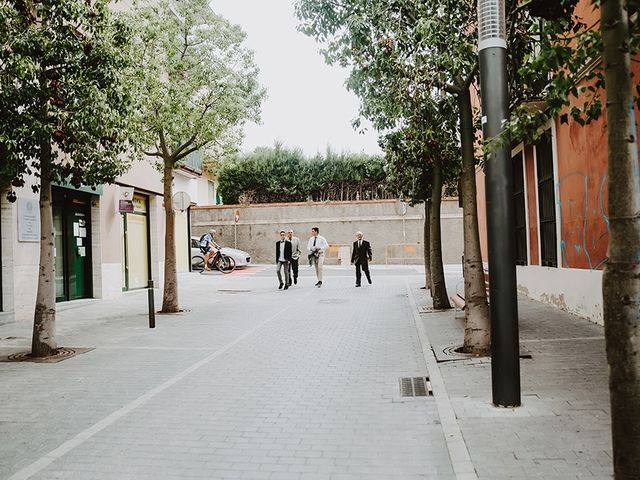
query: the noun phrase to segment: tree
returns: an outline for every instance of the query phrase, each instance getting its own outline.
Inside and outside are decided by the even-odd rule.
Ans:
[[[640,182],[636,118],[639,105],[640,80],[632,74],[631,61],[635,61],[640,48],[640,2],[619,0],[592,1],[600,10],[600,20],[589,26],[573,15],[574,0],[563,0],[557,3],[563,8],[551,17],[547,8],[532,9],[532,13],[542,16],[546,10],[539,34],[536,57],[521,66],[519,73],[529,85],[540,83],[545,85],[538,99],[543,102],[544,108],[532,111],[525,103],[514,109],[506,132],[513,137],[534,141],[540,133],[540,127],[549,119],[558,117],[565,124],[570,116],[580,125],[589,124],[606,112],[608,144],[607,176],[609,232],[608,258],[603,275],[603,307],[611,405],[614,474],[616,479],[636,479],[640,468],[640,330]],[[544,0],[537,0],[534,4],[545,4]],[[601,100],[606,94],[606,104]]]
[[[242,45],[246,36],[241,29],[211,11],[206,0],[187,0],[173,3],[163,0],[156,5],[137,7],[134,12],[136,65],[133,73],[140,87],[138,129],[148,156],[158,159],[163,173],[163,189],[166,220],[164,286],[162,313],[179,312],[177,272],[176,268],[174,211],[171,203],[173,171],[191,152],[208,149],[210,156],[219,157],[234,151],[239,143],[242,125],[247,121],[258,121],[260,106],[265,93],[257,81],[258,70],[254,62],[252,52]]]
[[[274,148],[257,148],[252,153],[241,155],[222,163],[219,169],[219,190],[228,203],[237,203],[242,199],[260,203],[283,202],[299,202],[311,199],[315,201],[341,201],[365,199],[391,198],[393,194],[385,177],[383,158],[379,156],[345,153],[337,154],[329,150],[326,154],[308,158],[298,149],[289,149],[277,143]]]
[[[132,111],[132,103],[124,73],[130,62],[130,31],[122,19],[111,12],[107,0],[46,0],[38,1],[17,0],[0,2],[0,115],[3,119],[0,125],[0,176],[11,184],[7,199],[15,202],[16,190],[32,182],[33,192],[39,192],[41,234],[38,283],[32,342],[32,356],[48,356],[56,351],[55,322],[54,234],[52,212],[51,183],[68,181],[76,187],[111,182],[127,168],[126,154],[130,149],[128,125]]]
[[[421,19],[422,3],[401,0],[392,2],[359,0],[346,2],[300,0],[297,5],[298,16],[303,20],[302,30],[322,42],[325,47],[324,52],[328,62],[348,66],[351,71],[347,85],[361,100],[360,115],[371,120],[380,131],[412,130],[409,137],[418,141],[418,150],[428,148],[422,152],[434,169],[433,180],[444,180],[443,174],[452,166],[442,160],[440,152],[450,150],[449,145],[458,146],[455,131],[444,128],[455,117],[445,118],[445,114],[453,115],[453,110],[445,108],[436,116],[438,108],[446,104],[441,101],[442,93],[430,83],[425,81],[424,61],[430,50],[422,44],[416,21]],[[431,283],[434,308],[450,308],[441,260],[441,247],[439,243],[439,217],[434,225],[434,215],[438,215],[442,188],[432,188],[434,199],[431,203]],[[448,137],[439,134],[443,132],[450,133]]]
[[[478,63],[475,44],[476,4],[471,0],[456,2],[437,1],[420,3],[413,12],[414,28],[420,33],[417,39],[420,47],[413,50],[413,55],[420,55],[412,61],[420,64],[423,81],[435,88],[439,88],[453,96],[456,100],[462,163],[459,194],[462,198],[463,213],[464,255],[465,334],[463,347],[466,352],[478,355],[487,355],[491,348],[490,325],[490,313],[486,295],[478,222],[476,186],[476,133],[470,88],[477,79]]]
[[[614,470],[616,480],[637,478],[640,467],[640,235],[640,167],[638,157],[636,114],[633,104],[630,46],[631,38],[627,2],[623,0],[601,1],[601,26],[607,110],[608,160],[607,180],[609,188],[608,207],[610,227],[607,262],[603,276],[603,305],[611,403]]]

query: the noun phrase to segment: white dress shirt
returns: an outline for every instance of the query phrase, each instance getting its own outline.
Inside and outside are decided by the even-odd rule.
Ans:
[[[325,238],[319,235],[317,237],[311,236],[308,243],[307,249],[310,254],[315,252],[315,250],[319,248],[321,254],[325,252],[329,247],[329,246]],[[314,239],[315,241],[315,247],[314,244]]]
[[[281,262],[285,262],[286,261],[285,252],[285,245],[286,245],[284,240],[281,240],[280,243],[280,252],[279,259],[277,259]]]

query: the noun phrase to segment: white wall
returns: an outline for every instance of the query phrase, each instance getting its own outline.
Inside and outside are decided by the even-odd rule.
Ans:
[[[602,289],[602,271],[534,266],[517,266],[517,273],[518,290],[529,297],[555,306],[566,311],[588,319],[595,323],[603,325],[603,317],[602,308],[603,304]]]

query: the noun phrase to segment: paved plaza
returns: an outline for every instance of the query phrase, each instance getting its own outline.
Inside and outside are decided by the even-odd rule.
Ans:
[[[148,329],[146,291],[129,292],[119,299],[79,301],[59,305],[57,332],[59,346],[94,349],[58,363],[0,363],[0,480],[292,479],[327,480],[385,479],[612,479],[609,406],[603,328],[523,297],[520,302],[521,346],[529,358],[521,359],[523,407],[499,410],[491,406],[490,359],[445,354],[462,342],[463,321],[459,311],[429,313],[422,267],[372,266],[373,284],[354,289],[353,268],[326,267],[323,288],[314,288],[315,279],[309,267],[303,267],[299,284],[286,291],[279,291],[274,266],[256,266],[230,274],[183,274],[180,278],[180,301],[184,314],[156,316],[156,329]],[[0,325],[0,356],[29,349],[31,324]],[[399,378],[429,376],[434,396],[410,398],[400,396]],[[460,287],[460,268],[447,269],[450,291]]]

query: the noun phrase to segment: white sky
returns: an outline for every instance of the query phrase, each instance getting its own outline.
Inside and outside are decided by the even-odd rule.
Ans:
[[[352,128],[351,122],[357,115],[359,102],[356,96],[343,86],[348,72],[343,69],[326,65],[315,40],[297,31],[298,20],[295,16],[293,0],[211,0],[212,9],[232,22],[240,25],[247,34],[245,44],[255,52],[255,59],[260,69],[260,82],[268,90],[268,97],[263,104],[261,125],[249,124],[245,129],[246,137],[243,144],[243,151],[248,152],[259,146],[272,146],[275,140],[282,141],[287,147],[301,147],[306,154],[324,153],[329,144],[334,151],[381,153],[377,143],[377,133],[370,127],[365,134],[360,134]]]

